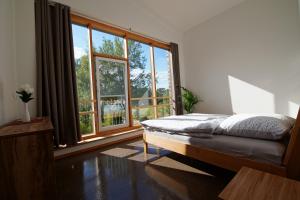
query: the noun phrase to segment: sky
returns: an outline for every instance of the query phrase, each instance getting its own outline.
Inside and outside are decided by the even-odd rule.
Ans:
[[[169,83],[168,70],[169,68],[168,62],[169,51],[155,47],[154,47],[154,58],[156,73],[157,80],[156,89],[163,88],[169,89]],[[73,31],[74,51],[75,59],[77,59],[84,55],[88,54],[89,46],[89,36],[88,29],[85,27],[73,24],[72,27]],[[93,31],[93,45],[100,46],[103,44],[103,39],[115,40],[113,38],[118,36],[112,35],[98,31]],[[146,72],[150,72],[151,67],[150,66],[150,45],[142,44],[143,53],[146,58]],[[134,71],[136,72],[131,73],[138,73],[138,71]]]

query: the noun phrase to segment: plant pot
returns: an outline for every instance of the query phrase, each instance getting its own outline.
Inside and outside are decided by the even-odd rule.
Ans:
[[[23,121],[26,122],[30,122],[31,121],[30,114],[28,106],[28,103],[24,103],[24,105],[25,111],[24,109],[25,113],[24,111]]]

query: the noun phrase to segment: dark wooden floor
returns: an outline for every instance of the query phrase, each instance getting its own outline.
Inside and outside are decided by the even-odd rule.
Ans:
[[[77,156],[56,161],[56,173],[57,191],[58,199],[90,200],[107,199],[115,199],[119,200],[134,199],[148,200],[163,199],[186,199],[204,199],[202,200],[217,199],[218,195],[234,175],[234,173],[194,160],[161,149],[158,155],[155,147],[150,146],[150,151],[146,158],[143,153],[142,141],[129,142],[93,152],[84,154]]]

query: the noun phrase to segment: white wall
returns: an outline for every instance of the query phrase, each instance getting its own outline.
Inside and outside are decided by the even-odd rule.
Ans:
[[[0,0],[0,28],[1,32],[0,37],[0,124],[1,124],[13,119],[16,115],[16,99],[14,98],[14,94],[16,87],[16,76],[14,58],[14,39],[13,41],[14,35],[14,6],[13,1],[9,0]]]
[[[35,29],[34,6],[34,0],[15,0],[15,25],[16,57],[17,81],[18,86],[27,83],[34,87],[36,90],[36,74],[35,41]],[[32,116],[36,116],[36,99],[35,99],[29,103],[30,110]],[[19,100],[17,105],[18,111],[18,117],[21,117],[23,112],[23,106]]]
[[[1,32],[0,61],[1,65],[0,84],[0,125],[4,122],[21,116],[23,109],[21,103],[13,97],[14,92],[20,84],[28,83],[32,85],[36,88],[35,44],[34,0],[1,0],[0,8]],[[175,42],[179,44],[181,55],[180,60],[182,67],[182,73],[184,73],[183,66],[183,56],[181,45],[182,34],[163,22],[136,2],[132,0],[125,0],[121,1],[113,0],[108,1],[102,0],[91,0],[87,1],[77,0],[58,0],[56,1],[70,6],[72,10],[92,18],[107,22],[125,28],[130,28],[134,31],[153,37],[166,42]],[[30,105],[31,114],[34,116],[36,113],[36,103],[34,100]]]
[[[299,14],[300,16],[300,0],[298,0],[298,4]]]
[[[186,72],[186,86],[199,95],[205,101],[197,105],[197,112],[218,113],[265,112],[275,112],[295,116],[300,102],[300,22],[298,10],[298,0],[248,0],[233,8],[190,30],[184,34],[184,53]]]

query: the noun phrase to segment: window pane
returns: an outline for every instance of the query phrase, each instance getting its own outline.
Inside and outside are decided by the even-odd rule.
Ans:
[[[157,113],[158,117],[163,117],[170,116],[170,112],[171,114],[170,109],[171,111],[170,107],[171,106],[166,106],[160,107],[160,105],[157,109]]]
[[[97,77],[99,80],[99,84],[100,88],[98,88],[100,92],[101,96],[110,96],[119,95],[121,94],[125,95],[125,84],[124,86],[125,78],[125,63],[121,62],[107,60],[99,58],[96,63],[98,75]]]
[[[97,80],[98,102],[100,114],[100,123],[101,127],[113,126],[126,124],[128,123],[127,116],[127,101],[126,84],[127,80],[125,80],[126,74],[126,66],[125,62],[110,60],[112,59],[97,58],[96,60]]]
[[[130,40],[128,40],[128,45],[129,53],[128,51],[130,70],[131,92],[131,97],[134,98],[141,98],[150,97],[152,96],[152,92],[151,87],[152,89],[151,76],[151,72],[150,51],[150,46],[136,41]]]
[[[101,126],[103,127],[119,125],[127,123],[126,122],[126,100],[125,96],[119,96],[113,97],[115,96],[111,96],[109,97],[102,97],[100,102],[101,104],[101,112],[100,110],[101,116]]]
[[[153,104],[153,103],[152,99],[140,99],[138,100],[132,100],[131,103],[132,107],[147,106],[152,106]]]
[[[85,134],[89,134],[94,133],[94,115],[92,114],[84,114],[83,116],[83,114],[79,116],[80,118],[80,130],[83,135]]]
[[[75,64],[77,87],[78,98],[79,106],[79,112],[93,111],[91,91],[91,74],[89,58],[89,33],[88,28],[80,25],[72,24],[73,37],[74,49]],[[85,115],[80,117],[80,129],[83,134],[90,133],[94,132],[92,115]]]
[[[168,98],[157,98],[157,105],[166,104],[170,104],[170,99]]]
[[[95,53],[100,53],[117,56],[122,57],[124,57],[124,39],[121,37],[110,34],[96,30],[92,30],[93,49]]]
[[[169,55],[169,51],[159,48],[154,47],[154,58],[156,73],[156,93],[157,97],[166,96],[170,96],[171,77],[169,59],[170,61]]]
[[[79,112],[86,112],[93,111],[92,102],[91,100],[82,100],[80,101],[79,102]]]
[[[150,108],[136,108],[132,109],[133,123],[136,124],[134,125],[139,124],[140,121],[144,121],[149,119],[153,119],[154,117],[154,108],[152,107],[148,107]]]

